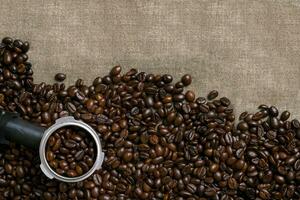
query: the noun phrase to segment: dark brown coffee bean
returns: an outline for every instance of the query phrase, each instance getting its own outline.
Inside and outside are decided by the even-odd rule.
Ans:
[[[279,121],[276,117],[272,117],[271,119],[270,117],[270,123],[271,127],[275,129],[279,127]]]
[[[69,177],[73,177],[78,176],[76,172],[77,171],[72,170],[68,170],[67,173],[67,174]]]
[[[113,67],[111,71],[110,70],[110,74],[113,76],[116,76],[120,74],[121,70],[121,66],[117,66]]]
[[[237,127],[239,130],[244,131],[249,129],[247,128],[249,128],[247,123],[245,122],[240,122]]]
[[[264,200],[270,199],[271,196],[269,192],[265,189],[261,190],[259,193],[259,197],[263,199]]]
[[[123,160],[127,162],[131,161],[133,157],[133,154],[131,152],[127,152],[123,154]]]
[[[23,44],[21,48],[23,52],[23,53],[27,53],[30,48],[30,43],[26,41],[24,42],[23,43]]]
[[[23,167],[22,166],[18,166],[16,169],[17,176],[20,177],[24,177],[25,173]]]
[[[212,197],[216,195],[216,193],[215,189],[211,188],[207,188],[206,190],[205,188],[204,194],[208,197]]]
[[[62,73],[57,73],[55,76],[55,80],[61,82],[65,80],[66,78],[66,74]]]
[[[52,196],[50,192],[44,192],[43,195],[44,199],[47,200],[52,200]]]
[[[69,102],[66,104],[66,109],[71,113],[75,113],[77,109],[76,108],[76,107],[73,103]]]
[[[69,140],[65,142],[65,147],[69,149],[74,148],[75,148],[77,144],[76,143],[76,142],[72,140]]]
[[[292,122],[292,126],[297,129],[299,129],[300,127],[300,122],[296,119],[294,119],[290,122]]]
[[[2,39],[2,43],[9,45],[7,44],[12,44],[13,43],[13,39],[10,37],[5,37]]]
[[[279,184],[284,184],[285,182],[285,180],[283,176],[276,175],[275,177],[274,177],[276,182]]]
[[[80,150],[76,152],[75,156],[75,160],[80,161],[78,160],[82,160],[84,155],[84,151],[82,150]]]
[[[220,100],[223,105],[225,106],[229,106],[231,103],[229,99],[225,97],[222,97]]]
[[[12,60],[12,56],[10,52],[9,51],[5,51],[3,55],[3,60],[4,64],[8,65],[11,64]]]
[[[187,74],[186,74],[181,78],[181,82],[186,86],[190,85],[192,83],[192,79],[191,75]]]
[[[192,194],[194,194],[196,192],[197,188],[195,185],[190,183],[190,185],[189,183],[186,187],[188,192]]]
[[[294,167],[294,168],[297,172],[298,171],[300,170],[300,159],[299,159],[295,162]]]
[[[10,164],[5,164],[4,167],[6,173],[11,174],[13,169],[12,165]]]
[[[217,164],[212,164],[210,167],[210,171],[213,173],[217,172],[219,169],[219,165]]]
[[[234,165],[235,168],[240,170],[241,169],[243,168],[245,164],[244,160],[241,159],[237,161]]]
[[[208,101],[209,100],[213,100],[214,99],[218,96],[218,92],[215,90],[213,90],[210,92],[209,93],[207,96]]]
[[[100,189],[98,187],[94,187],[91,191],[91,196],[95,198],[99,197],[100,191],[99,193]]]
[[[193,102],[195,100],[195,96],[194,92],[189,90],[190,91],[187,91],[185,95],[185,99],[190,102]]]
[[[54,153],[51,151],[47,151],[47,153],[46,157],[49,162],[53,160],[54,158]]]
[[[233,178],[229,178],[228,181],[228,187],[231,189],[237,189],[238,185],[237,181]]]
[[[149,138],[149,142],[154,145],[158,144],[159,143],[159,139],[157,135],[151,135]]]
[[[282,113],[280,117],[280,120],[285,121],[290,117],[290,112],[289,111],[286,111],[282,112]]]
[[[270,108],[269,106],[269,112],[271,116],[276,117],[278,116],[278,110],[275,106],[271,106]]]

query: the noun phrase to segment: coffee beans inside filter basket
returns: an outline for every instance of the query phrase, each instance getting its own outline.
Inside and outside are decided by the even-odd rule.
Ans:
[[[96,78],[91,85],[87,85],[80,79],[67,88],[63,83],[48,84],[34,82],[32,76],[33,72],[27,54],[29,43],[5,37],[0,45],[0,108],[10,111],[16,111],[26,120],[48,127],[61,117],[70,115],[87,123],[96,130],[101,140],[105,158],[102,168],[84,181],[76,183],[66,183],[47,179],[39,169],[38,153],[26,148],[11,143],[8,147],[3,145],[0,151],[0,199],[78,199],[121,200],[130,199],[197,200],[214,199],[218,200],[279,199],[300,199],[300,124],[298,120],[291,119],[288,111],[279,112],[275,106],[260,105],[256,113],[243,113],[236,119],[229,99],[225,97],[218,98],[219,94],[215,91],[210,92],[207,97],[197,97],[193,91],[183,89],[192,83],[191,75],[185,75],[175,83],[171,75],[163,74],[149,74],[132,69],[121,74],[121,66],[114,67],[109,74]],[[65,154],[57,152],[57,157]],[[56,80],[62,81],[65,77]]]
[[[94,164],[97,151],[95,143],[92,137],[84,130],[80,130],[80,128],[69,126],[71,127],[67,127],[61,128],[55,131],[49,138],[46,145],[46,158],[50,166],[57,174],[68,177],[75,177],[80,176],[89,171]]]

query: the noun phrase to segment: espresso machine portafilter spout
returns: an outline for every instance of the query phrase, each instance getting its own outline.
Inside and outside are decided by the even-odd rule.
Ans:
[[[16,113],[7,112],[3,110],[0,110],[0,143],[3,144],[7,144],[10,142],[9,141],[17,143],[33,149],[38,149],[44,132],[45,132],[46,128],[42,127],[30,122],[24,120]]]

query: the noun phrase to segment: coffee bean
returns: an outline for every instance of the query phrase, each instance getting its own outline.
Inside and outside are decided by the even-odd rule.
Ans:
[[[216,195],[216,193],[215,189],[211,188],[207,188],[204,193],[207,197],[212,197]]]
[[[212,100],[216,98],[218,96],[218,92],[215,90],[213,90],[210,92],[209,93],[207,96],[208,100]]]
[[[285,121],[290,117],[290,112],[289,111],[285,111],[281,113],[280,120]]]
[[[57,73],[55,76],[55,80],[61,82],[65,80],[66,78],[66,74],[62,73]]]
[[[299,129],[300,127],[300,122],[296,119],[294,119],[290,122],[292,122],[292,126],[297,129]]]
[[[11,174],[13,169],[12,165],[10,164],[5,164],[4,167],[6,173]]]
[[[274,106],[269,107],[269,110],[268,110],[271,116],[276,117],[278,116],[278,109]]]
[[[229,178],[228,181],[228,187],[231,189],[236,189],[238,186],[237,181],[233,178]]]
[[[247,123],[245,122],[240,122],[237,127],[239,130],[244,131],[249,129],[247,128],[249,128]]]
[[[2,39],[2,43],[7,44],[7,45],[13,43],[13,39],[10,37],[6,37]]]
[[[154,145],[159,143],[159,139],[157,135],[151,135],[149,138],[150,143]]]
[[[71,113],[75,113],[77,109],[76,108],[76,107],[73,103],[69,102],[66,104],[66,109]]]
[[[23,52],[24,53],[28,52],[28,51],[30,48],[30,43],[27,41],[23,42],[23,45],[21,47],[21,48]]]
[[[98,191],[101,190],[97,187],[94,187],[91,191],[91,196],[95,198],[97,198],[98,197],[100,192]]]
[[[276,182],[279,184],[284,184],[285,182],[285,180],[283,176],[276,175],[275,177],[274,177]]]
[[[300,159],[299,159],[295,162],[294,167],[294,168],[297,172],[298,171],[300,170]]]
[[[82,160],[82,159],[84,156],[85,152],[82,150],[80,150],[76,152],[75,156],[75,160],[78,160],[76,161]]]
[[[44,199],[47,200],[52,200],[52,196],[50,192],[44,192],[43,195]]]
[[[128,162],[132,160],[133,156],[134,155],[130,152],[127,152],[123,154],[123,157],[124,161]]]
[[[3,60],[4,64],[8,65],[11,64],[12,60],[12,56],[10,52],[9,51],[5,51],[3,55]]]
[[[192,79],[191,75],[187,74],[186,73],[183,77],[182,75],[181,82],[186,86],[187,86],[191,84],[192,83]]]
[[[192,102],[194,101],[195,97],[195,96],[194,92],[193,92],[189,90],[189,91],[186,92],[185,97],[187,101]]]
[[[270,119],[270,123],[271,127],[275,129],[279,127],[279,120],[275,117],[271,117]]]
[[[229,106],[231,103],[229,99],[225,97],[221,97],[223,98],[220,98],[221,103],[225,106]]]
[[[116,76],[120,74],[121,70],[121,66],[117,66],[113,67],[111,71],[110,70],[110,74],[113,76]]]
[[[16,169],[17,176],[20,177],[24,177],[25,173],[23,167],[22,166],[18,166]]]
[[[212,164],[210,167],[210,171],[213,173],[217,172],[219,168],[219,165],[217,164]]]

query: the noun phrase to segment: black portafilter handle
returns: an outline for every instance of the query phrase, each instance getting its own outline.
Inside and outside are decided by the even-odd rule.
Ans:
[[[0,109],[0,143],[3,144],[7,144],[10,142],[9,141],[29,147],[29,148],[38,149],[44,132],[46,129],[33,123],[23,120],[18,114],[4,111]]]

